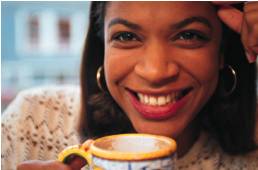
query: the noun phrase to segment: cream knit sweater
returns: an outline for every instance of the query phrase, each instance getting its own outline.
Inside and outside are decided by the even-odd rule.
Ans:
[[[2,141],[1,146],[2,150],[1,154],[2,166],[1,165],[2,170],[15,170],[18,163],[27,160],[36,159],[43,160],[56,159],[59,152],[67,146],[80,143],[80,137],[77,131],[80,117],[79,115],[80,103],[80,91],[78,86],[59,86],[57,87],[42,87],[28,90],[21,92],[5,111],[2,116],[2,134],[1,132]],[[235,156],[231,156],[224,153],[216,142],[206,134],[203,133],[190,150],[184,157],[179,159],[177,163],[178,169],[187,170],[224,170],[228,169],[233,170],[258,170],[258,151],[255,151],[246,155]]]

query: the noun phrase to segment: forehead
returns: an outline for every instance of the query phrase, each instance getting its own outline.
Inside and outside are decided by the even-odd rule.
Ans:
[[[106,21],[115,17],[120,17],[129,19],[133,19],[135,21],[139,21],[139,22],[148,20],[149,21],[163,21],[170,20],[175,21],[179,21],[184,18],[194,16],[202,16],[210,20],[217,20],[216,11],[212,4],[209,2],[156,2],[122,2],[116,1],[118,2],[110,2],[107,7],[106,11],[106,15],[105,17]]]

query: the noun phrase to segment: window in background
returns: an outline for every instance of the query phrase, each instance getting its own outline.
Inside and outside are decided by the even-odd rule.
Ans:
[[[65,48],[69,47],[70,43],[71,35],[71,31],[70,20],[67,18],[60,18],[58,22],[58,33],[59,43],[61,47],[61,48]]]
[[[28,27],[29,31],[29,38],[30,46],[34,48],[37,48],[39,44],[39,20],[38,16],[32,15],[30,16],[29,17]]]
[[[1,110],[3,111],[9,103],[17,94],[21,90],[44,85],[79,84],[80,60],[82,50],[85,37],[87,30],[89,6],[90,2],[41,2],[3,1],[1,6],[2,22],[1,26],[2,34],[2,51],[1,55],[2,63],[2,74],[1,78],[2,86],[2,97],[1,95],[2,106]]]

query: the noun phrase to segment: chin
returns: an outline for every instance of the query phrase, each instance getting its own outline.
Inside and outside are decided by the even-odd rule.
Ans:
[[[171,120],[160,121],[142,120],[131,120],[133,123],[134,121],[133,126],[137,133],[145,133],[158,135],[169,136],[167,137],[177,138],[187,126],[187,123],[182,123],[185,121]]]

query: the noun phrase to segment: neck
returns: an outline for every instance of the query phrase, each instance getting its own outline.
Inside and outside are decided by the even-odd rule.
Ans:
[[[200,133],[200,128],[197,121],[193,121],[189,126],[184,129],[180,136],[178,136],[177,141],[178,146],[177,153],[179,158],[185,155],[190,149],[193,145],[197,139]]]

